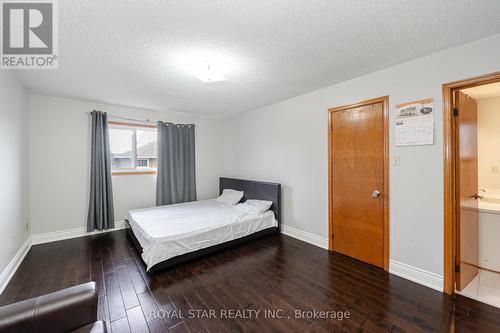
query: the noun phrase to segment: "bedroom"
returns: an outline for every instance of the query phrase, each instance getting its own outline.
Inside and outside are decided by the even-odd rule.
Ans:
[[[98,309],[88,316],[109,332],[172,331],[357,331],[398,330],[412,332],[428,329],[499,330],[498,309],[451,293],[446,283],[450,273],[446,259],[445,148],[446,101],[442,85],[489,74],[492,81],[500,70],[500,7],[496,1],[357,2],[300,1],[182,2],[65,1],[54,2],[52,42],[57,68],[7,68],[3,59],[0,71],[0,151],[3,157],[0,169],[0,210],[5,213],[0,226],[0,306],[7,306],[93,281]],[[149,273],[140,249],[127,233],[130,211],[155,208],[159,191],[171,191],[171,186],[157,184],[159,171],[195,190],[197,201],[214,200],[224,188],[244,191],[240,204],[247,199],[274,201],[269,208],[279,231],[239,244],[227,244],[230,233],[219,231],[216,243],[230,246],[211,253],[195,253],[195,257]],[[381,264],[373,266],[337,253],[330,228],[332,203],[329,173],[329,110],[387,96],[384,162],[385,188],[370,188],[369,197],[355,199],[353,211],[361,211],[374,202],[383,202],[383,241],[379,236]],[[92,150],[92,111],[106,112],[110,155],[129,158],[124,168],[108,161],[114,219],[103,224],[111,230],[88,232],[90,200],[105,192],[92,190],[92,167],[99,158]],[[396,141],[396,105],[433,98],[433,139],[431,144],[399,146]],[[184,125],[194,140],[179,134],[171,160],[183,165],[173,171],[149,159],[159,158],[159,143],[154,156],[137,155],[137,130],[158,127],[158,123]],[[0,330],[11,324],[6,308],[0,311]],[[189,310],[215,310],[215,318],[206,318]],[[28,26],[25,30],[45,42],[46,34]],[[271,198],[260,182],[277,184]],[[242,182],[227,186],[223,179],[251,180],[251,186]],[[345,179],[354,184],[363,177],[353,172]],[[2,47],[2,57],[18,57]],[[261,315],[236,311],[262,309]],[[357,197],[359,189],[353,186],[346,191]],[[48,314],[51,323],[68,324]],[[468,317],[467,313],[482,317],[481,323]],[[371,199],[372,191],[379,191],[383,196]],[[239,239],[245,236],[235,233],[230,238]]]

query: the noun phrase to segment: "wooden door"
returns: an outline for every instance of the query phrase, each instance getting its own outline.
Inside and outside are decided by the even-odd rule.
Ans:
[[[384,190],[384,163],[385,159],[384,148],[384,102],[379,102],[362,106],[338,110],[331,113],[331,154],[333,226],[333,250],[340,253],[379,267],[385,268],[384,247],[384,201],[386,197]]]
[[[474,278],[478,274],[479,248],[479,233],[478,198],[477,194],[478,188],[478,157],[477,134],[477,105],[474,99],[459,91],[455,91],[455,105],[455,163],[456,233],[456,287],[459,291],[466,287]]]

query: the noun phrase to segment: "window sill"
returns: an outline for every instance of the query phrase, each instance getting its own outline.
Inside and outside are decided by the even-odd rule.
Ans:
[[[157,171],[155,170],[149,170],[145,171],[114,171],[112,172],[112,176],[120,176],[137,175],[148,175],[157,174]]]

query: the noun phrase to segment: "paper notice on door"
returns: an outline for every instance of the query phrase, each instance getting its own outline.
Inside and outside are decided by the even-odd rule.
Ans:
[[[396,131],[395,136],[396,146],[429,145],[434,144],[434,99],[425,99],[422,100],[396,105]]]

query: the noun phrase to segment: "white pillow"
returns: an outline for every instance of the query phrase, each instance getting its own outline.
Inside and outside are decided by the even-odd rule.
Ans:
[[[230,205],[234,205],[238,203],[243,197],[244,196],[244,192],[242,191],[238,191],[230,189],[224,189],[222,194],[217,198],[216,197],[216,201],[223,203],[229,204]]]
[[[251,200],[247,200],[243,203],[236,205],[236,208],[241,211],[246,213],[261,214],[269,210],[273,203],[272,201],[261,200],[249,199]]]

